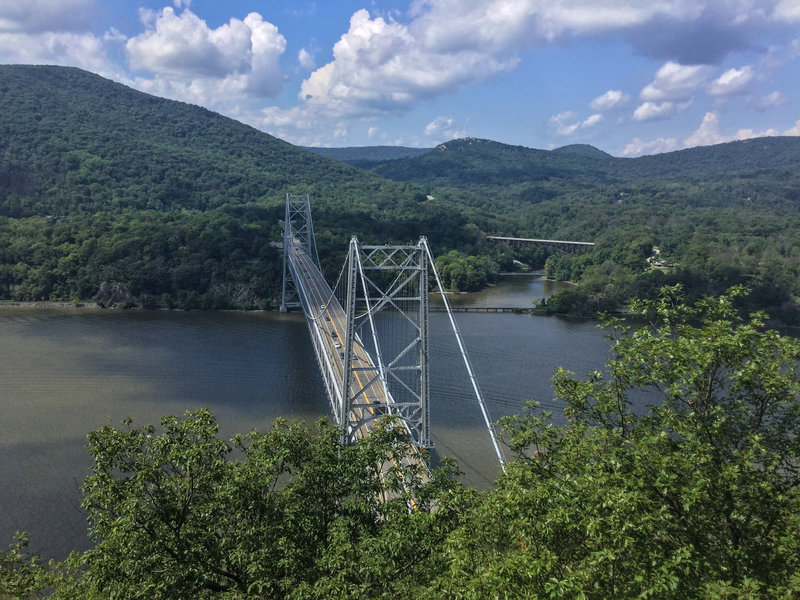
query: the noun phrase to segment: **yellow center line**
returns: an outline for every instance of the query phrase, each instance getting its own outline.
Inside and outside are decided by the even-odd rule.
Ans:
[[[367,408],[373,416],[375,413],[371,405],[372,403],[368,397],[366,391],[357,371],[352,371],[355,377],[366,401],[368,405]],[[336,326],[335,321],[328,307],[327,302],[324,309],[330,320],[332,326],[339,342],[343,344],[342,338]],[[403,476],[400,465],[394,456],[390,451],[389,456],[395,467],[398,475],[402,480]],[[321,300],[323,296],[319,287],[316,283],[313,278],[308,278],[309,282],[314,286],[319,300]],[[417,505],[413,498],[409,499],[415,512],[417,509]],[[387,404],[388,406],[388,397]]]
[[[328,316],[337,338],[340,343],[344,346],[344,341],[337,328],[334,320],[331,314],[327,304],[325,304],[325,312]],[[358,383],[360,390],[364,392],[364,398],[368,404],[372,404],[366,393],[364,386],[359,377],[358,372],[354,371],[353,373]],[[311,277],[309,280],[314,287],[317,293],[318,299],[321,300],[323,296],[319,287]],[[368,410],[374,415],[375,413],[372,406],[367,406]]]

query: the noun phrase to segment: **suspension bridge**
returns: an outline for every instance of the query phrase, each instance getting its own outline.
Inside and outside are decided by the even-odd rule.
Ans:
[[[322,272],[315,242],[309,195],[287,195],[283,231],[283,282],[281,310],[302,309],[334,417],[342,427],[348,442],[366,436],[384,415],[396,416],[417,448],[431,448],[428,323],[429,274],[433,274],[437,289],[441,294],[465,368],[500,464],[504,469],[504,458],[458,327],[443,291],[426,238],[407,244],[363,245],[354,235],[334,286],[330,286]]]

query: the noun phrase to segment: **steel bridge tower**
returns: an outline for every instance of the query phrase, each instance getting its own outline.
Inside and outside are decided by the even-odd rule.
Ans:
[[[291,195],[286,193],[285,217],[283,223],[283,279],[280,311],[284,312],[289,308],[299,308],[301,304],[296,283],[292,274],[287,265],[288,255],[287,249],[293,244],[300,244],[317,267],[320,268],[320,264],[314,234],[309,195]]]
[[[429,392],[428,293],[428,262],[427,241],[422,237],[417,244],[397,245],[361,245],[355,236],[350,241],[347,263],[345,311],[347,318],[344,373],[350,374],[343,381],[344,414],[351,415],[349,426],[356,431],[364,424],[386,414],[397,415],[419,447],[431,447]],[[356,384],[359,371],[367,371],[364,375],[378,378],[385,391],[386,403],[377,407],[363,396],[365,385]],[[376,364],[371,368],[361,368],[351,365],[354,345],[361,345],[369,352]]]
[[[433,276],[442,298],[465,368],[501,466],[505,470],[502,451],[460,333],[446,297],[426,238],[422,236],[416,244],[362,245],[355,236],[351,239],[347,256],[335,285],[331,288],[321,272],[312,223],[309,196],[287,195],[284,222],[282,312],[298,306],[303,310],[318,363],[336,421],[345,429],[346,442],[367,435],[384,414],[397,417],[418,447],[431,447],[429,392],[429,275]]]

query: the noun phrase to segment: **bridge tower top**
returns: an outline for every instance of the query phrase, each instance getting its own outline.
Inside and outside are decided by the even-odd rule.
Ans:
[[[283,282],[281,302],[281,310],[285,311],[289,308],[301,307],[295,283],[287,264],[287,249],[295,243],[301,246],[314,263],[317,268],[321,271],[320,263],[314,234],[309,195],[293,195],[286,193],[285,217],[282,224],[283,230],[283,246],[284,250],[283,271]]]
[[[287,238],[301,245],[318,268],[320,264],[314,234],[309,195],[294,195],[286,194],[286,201],[284,227],[284,242]]]

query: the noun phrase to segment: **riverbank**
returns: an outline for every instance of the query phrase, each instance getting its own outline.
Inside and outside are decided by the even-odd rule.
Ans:
[[[72,308],[83,309],[103,309],[97,303],[93,302],[40,301],[14,301],[0,300],[0,308],[8,307],[21,308],[36,308],[59,309],[68,309]]]

